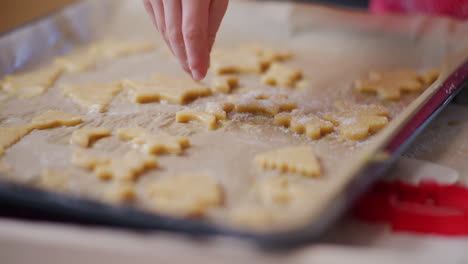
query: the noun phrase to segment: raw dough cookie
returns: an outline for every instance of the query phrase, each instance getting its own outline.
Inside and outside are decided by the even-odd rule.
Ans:
[[[61,87],[65,96],[69,97],[78,104],[82,106],[90,109],[91,111],[104,112],[112,99],[122,90],[122,85],[118,82],[114,83],[92,83],[77,85],[61,85]]]
[[[91,50],[96,53],[109,58],[113,58],[117,57],[126,56],[138,53],[143,53],[148,52],[154,50],[156,46],[153,42],[141,41],[127,41],[119,40],[121,41],[106,39],[108,40],[103,40],[91,46]]]
[[[305,133],[309,137],[312,139],[318,139],[327,134],[333,132],[334,126],[332,122],[321,119],[316,116],[312,114],[307,115],[303,114],[295,113],[280,113],[275,116],[275,124],[283,126],[288,127],[294,132],[301,134]]]
[[[255,163],[259,166],[266,169],[278,169],[283,172],[292,172],[301,174],[308,177],[315,177],[320,175],[321,171],[320,165],[311,147],[307,146],[299,146],[297,147],[290,147],[272,151],[259,154],[255,157]]]
[[[293,88],[297,82],[302,78],[302,71],[283,65],[279,63],[273,63],[262,77],[262,82],[269,85],[283,86],[284,87]]]
[[[391,72],[369,72],[369,80],[357,80],[355,83],[355,88],[358,92],[367,93],[376,93],[380,99],[387,100],[396,100],[400,99],[402,92],[418,92],[422,90],[423,86],[421,82],[419,75],[415,70],[404,69]]]
[[[103,193],[102,194],[101,199],[107,202],[115,204],[119,204],[123,202],[128,202],[134,200],[136,193],[135,188],[135,184],[131,182],[114,182],[116,183],[111,183],[111,185],[105,189]]]
[[[441,70],[437,68],[432,69],[428,70],[421,74],[421,79],[424,83],[426,85],[430,85],[436,81],[439,76],[441,72]]]
[[[219,103],[221,102],[208,102],[206,105],[205,112],[212,114],[218,119],[216,120],[227,120],[227,113],[228,113],[234,110],[235,106],[233,103],[227,102]]]
[[[95,65],[97,58],[97,54],[91,50],[82,51],[68,55],[57,57],[54,62],[57,66],[62,68],[66,71],[70,73],[82,72],[91,69]]]
[[[155,156],[131,151],[127,153],[121,158],[102,157],[83,151],[74,151],[72,159],[72,163],[79,167],[91,170],[93,170],[94,174],[100,179],[105,180],[109,180],[113,179],[121,181],[134,181],[136,177],[148,169],[157,167],[158,163]]]
[[[262,61],[260,57],[253,52],[244,50],[219,50],[219,49],[212,52],[211,68],[217,76],[221,74],[242,73],[261,73],[263,69]]]
[[[190,143],[189,138],[181,136],[173,136],[166,133],[152,134],[148,131],[143,128],[139,127],[134,127],[132,128],[123,128],[118,130],[117,133],[118,137],[123,140],[131,140],[135,148],[140,149],[144,152],[148,154],[173,153],[177,154],[181,154],[184,149],[189,147]]]
[[[213,130],[217,129],[218,125],[217,124],[217,118],[215,114],[209,113],[202,111],[190,109],[186,109],[188,110],[182,110],[177,112],[176,115],[176,121],[180,123],[187,123],[191,121],[199,121],[205,123],[208,129]]]
[[[213,78],[211,88],[213,92],[226,93],[230,93],[233,89],[237,87],[239,83],[239,77],[235,76],[230,75],[232,76],[217,76]]]
[[[286,204],[291,203],[297,201],[303,201],[306,196],[305,189],[299,185],[295,183],[291,182],[291,180],[286,177],[282,176],[275,176],[267,179],[261,182],[257,186],[257,190],[260,197],[266,204],[277,203]]]
[[[220,185],[212,178],[202,173],[186,173],[163,178],[158,180],[148,187],[149,195],[152,199],[154,208],[158,211],[167,214],[181,216],[187,216],[197,217],[202,216],[211,208],[219,206],[223,203],[223,193]]]
[[[365,140],[369,135],[377,133],[379,131],[388,124],[389,120],[388,121],[389,112],[383,107],[375,105],[347,105],[338,103],[337,106],[339,113],[329,113],[324,115],[323,118],[337,125],[341,136],[345,139],[352,140]]]
[[[255,207],[248,205],[250,206],[244,206],[236,208],[230,213],[230,219],[233,224],[240,227],[255,230],[267,230],[269,226],[273,225],[274,219],[273,214],[269,210],[265,208],[259,207]]]
[[[252,43],[241,46],[241,49],[251,52],[252,52],[257,55],[260,59],[263,67],[268,67],[271,63],[276,62],[280,62],[289,59],[293,56],[292,52],[287,50],[280,50],[264,44],[256,43]]]
[[[46,92],[48,88],[52,87],[57,79],[63,71],[61,67],[53,65],[41,69],[36,71],[17,74],[9,75],[5,76],[3,80],[0,83],[0,87],[6,92],[14,95],[20,98],[27,98],[37,96],[42,94]]]
[[[62,126],[74,126],[82,123],[82,118],[76,115],[64,112],[59,111],[49,110],[36,117],[32,118],[31,124],[32,128],[37,129],[47,129]]]
[[[186,104],[192,100],[201,97],[207,96],[211,94],[211,89],[203,84],[194,81],[188,78],[175,78],[156,74],[148,80],[137,81],[129,80],[123,81],[124,86],[130,89],[133,96],[133,100],[138,103],[145,103],[164,100],[174,104]]]
[[[111,134],[111,130],[103,127],[86,127],[75,130],[74,133],[73,131],[70,141],[70,143],[78,146],[85,147],[85,148],[89,146],[91,142],[101,138],[110,136]]]
[[[47,190],[53,191],[60,192],[66,191],[67,189],[68,182],[70,178],[70,175],[61,171],[60,172],[54,169],[46,168],[42,170],[42,172],[38,182],[38,186]]]
[[[260,115],[264,115],[272,117],[281,112],[286,111],[291,111],[297,108],[297,104],[291,101],[287,94],[271,93],[262,93],[252,92],[244,95],[238,102],[235,109],[237,113],[250,113]]]
[[[0,156],[2,156],[7,148],[19,141],[22,137],[26,136],[28,133],[32,131],[32,127],[28,125],[23,125],[19,126],[1,127],[0,128]]]

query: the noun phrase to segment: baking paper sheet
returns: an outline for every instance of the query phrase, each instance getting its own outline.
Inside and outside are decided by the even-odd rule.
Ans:
[[[4,36],[0,40],[0,75],[13,71],[32,69],[50,63],[51,57],[98,38],[110,38],[126,40],[155,40],[159,45],[155,52],[99,62],[95,70],[76,74],[64,74],[44,96],[28,99],[14,99],[0,93],[0,126],[26,123],[38,113],[52,108],[81,115],[85,121],[81,126],[103,126],[115,129],[130,126],[143,126],[155,132],[162,131],[190,137],[192,145],[183,156],[160,156],[161,169],[148,172],[138,179],[136,207],[153,212],[151,200],[147,195],[147,185],[160,178],[188,171],[202,171],[215,178],[224,186],[225,204],[222,208],[211,210],[204,221],[229,226],[229,214],[232,209],[245,206],[263,207],[275,214],[271,228],[275,230],[296,228],[301,224],[313,222],[323,211],[328,202],[351,180],[353,175],[364,163],[415,111],[434,91],[438,84],[466,57],[465,49],[467,25],[444,18],[384,16],[376,17],[363,12],[339,10],[316,6],[285,3],[259,3],[248,1],[232,1],[215,47],[235,47],[243,43],[258,42],[291,50],[297,55],[287,64],[303,70],[304,78],[310,82],[310,89],[290,94],[307,112],[322,113],[332,110],[334,101],[344,99],[349,102],[382,104],[390,110],[393,121],[384,131],[369,140],[355,144],[338,142],[334,134],[317,141],[313,141],[273,125],[271,119],[235,114],[231,116],[233,121],[217,131],[207,131],[202,124],[179,124],[174,121],[175,112],[187,108],[201,108],[222,95],[200,99],[187,106],[153,103],[141,105],[130,102],[126,92],[121,93],[111,104],[107,112],[103,114],[90,113],[63,96],[58,86],[62,84],[72,84],[146,78],[156,72],[178,77],[185,75],[163,44],[146,15],[141,4],[131,1],[84,1],[57,15]],[[70,185],[75,195],[97,198],[109,184],[101,182],[91,174],[71,166],[70,159],[73,149],[68,142],[74,127],[34,131],[9,149],[1,160],[15,168],[13,172],[2,175],[6,180],[34,185],[42,168],[51,167],[74,175]],[[291,180],[307,188],[308,194],[305,199],[292,206],[266,204],[259,199],[253,187],[257,181],[276,175],[275,171],[261,172],[253,165],[253,157],[259,153],[283,147],[310,144],[319,157],[323,170],[323,177],[310,179],[290,174]],[[356,94],[351,87],[353,80],[365,77],[369,70],[390,70],[404,67],[423,70],[435,67],[444,67],[444,73],[438,82],[428,89],[416,100],[417,95],[404,95],[401,101],[380,103],[374,96]],[[129,150],[130,146],[113,137],[100,140],[94,145],[94,149],[119,155]],[[246,76],[241,78],[241,87],[261,87],[258,76]]]

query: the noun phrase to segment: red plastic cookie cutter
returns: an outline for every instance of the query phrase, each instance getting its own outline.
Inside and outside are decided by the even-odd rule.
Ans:
[[[399,181],[393,182],[379,182],[356,203],[353,213],[359,218],[371,222],[385,222],[389,223],[393,231],[406,231],[454,236],[468,235],[468,188],[458,184],[446,185],[442,185],[432,181],[425,181],[415,185]]]

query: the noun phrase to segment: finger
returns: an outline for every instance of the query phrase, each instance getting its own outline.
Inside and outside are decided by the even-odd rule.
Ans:
[[[228,5],[229,0],[212,0],[209,13],[208,36],[208,44],[209,50],[210,52],[212,48],[216,38],[217,33],[221,24],[223,18],[226,12]]]
[[[174,54],[178,59],[182,66],[186,72],[190,72],[188,65],[187,58],[184,41],[182,33],[182,8],[180,0],[163,0],[165,19],[166,31],[166,35],[168,39],[169,44]]]
[[[150,1],[155,19],[156,26],[166,44],[172,53],[173,53],[171,49],[167,38],[165,21],[164,8],[163,4],[161,0],[150,0]]]
[[[143,0],[144,6],[146,11],[150,17],[152,21],[154,26],[159,29],[157,24],[156,21],[154,13],[153,8],[150,1],[148,0]]]
[[[182,0],[183,13],[182,28],[187,53],[188,61],[192,76],[196,80],[201,80],[206,74],[208,66],[208,15],[210,0],[200,0],[196,1],[192,0]]]

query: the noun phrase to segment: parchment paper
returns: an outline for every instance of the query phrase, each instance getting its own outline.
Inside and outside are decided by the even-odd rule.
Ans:
[[[111,104],[107,112],[102,114],[90,113],[63,96],[58,86],[62,84],[115,81],[129,78],[133,79],[146,78],[156,72],[178,77],[184,75],[157,35],[140,4],[133,1],[85,1],[55,17],[5,36],[0,40],[1,60],[0,74],[17,69],[31,69],[49,63],[52,55],[60,54],[74,46],[96,38],[135,39],[154,40],[160,45],[155,52],[99,62],[95,70],[77,74],[64,74],[44,96],[28,99],[5,98],[0,105],[0,125],[4,126],[29,122],[32,117],[45,110],[54,109],[82,115],[85,121],[81,126],[103,126],[115,129],[139,125],[156,132],[165,131],[175,135],[185,135],[190,137],[192,145],[182,157],[168,155],[159,157],[161,168],[144,174],[137,182],[138,196],[133,206],[152,211],[152,206],[146,192],[147,185],[156,179],[187,171],[203,171],[220,181],[225,191],[225,203],[222,208],[211,210],[205,220],[223,225],[230,224],[227,217],[232,209],[245,205],[266,207],[276,215],[271,230],[295,228],[318,217],[326,204],[347,184],[353,174],[431,94],[437,86],[466,56],[464,49],[466,25],[442,18],[385,16],[375,17],[361,12],[338,10],[315,6],[284,3],[258,3],[247,1],[232,1],[217,41],[216,47],[232,47],[254,41],[292,50],[296,55],[288,64],[302,69],[305,77],[310,83],[310,88],[304,91],[290,92],[290,96],[307,112],[322,113],[332,110],[334,101],[344,99],[349,102],[382,104],[390,110],[393,121],[384,131],[368,140],[354,144],[338,142],[335,134],[313,141],[273,125],[271,119],[235,114],[230,115],[232,122],[215,131],[209,131],[201,124],[179,124],[174,121],[175,112],[185,108],[203,108],[206,102],[217,100],[221,95],[197,100],[187,106],[153,103],[141,105],[130,102],[126,92],[121,93]],[[13,172],[2,175],[5,179],[20,183],[35,184],[41,169],[47,167],[59,169],[73,175],[70,185],[73,194],[96,199],[108,183],[101,182],[92,175],[71,165],[70,159],[73,149],[68,142],[74,127],[34,131],[9,149],[1,160],[15,168]],[[252,188],[256,181],[276,175],[275,171],[261,172],[253,165],[253,157],[260,152],[302,144],[311,145],[318,156],[323,168],[323,176],[314,180],[295,175],[287,175],[294,181],[307,188],[309,196],[301,202],[292,206],[266,205],[259,200]],[[388,70],[408,67],[423,70],[437,66],[445,68],[441,78],[415,101],[416,95],[406,95],[398,102],[380,102],[374,96],[357,94],[351,89],[353,80],[365,77],[369,70]],[[120,155],[130,149],[129,145],[113,137],[99,140],[92,148],[99,152],[110,152],[114,155]],[[244,76],[241,80],[241,87],[268,88],[259,84],[259,76]]]

